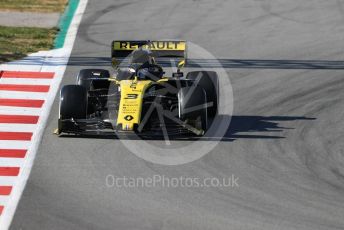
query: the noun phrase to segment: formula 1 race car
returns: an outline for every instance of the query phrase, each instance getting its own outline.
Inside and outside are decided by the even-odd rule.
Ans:
[[[101,69],[84,69],[80,71],[75,85],[64,85],[60,92],[60,104],[57,134],[66,133],[80,134],[110,132],[116,133],[127,132],[133,132],[137,134],[177,134],[191,134],[199,136],[204,135],[218,111],[219,85],[217,73],[213,71],[196,71],[188,72],[185,77],[181,69],[186,64],[186,41],[113,41],[112,46],[112,63],[115,68],[115,73],[111,76],[109,71]],[[167,59],[178,60],[178,70],[172,73],[170,77],[166,77],[162,67],[157,61]]]

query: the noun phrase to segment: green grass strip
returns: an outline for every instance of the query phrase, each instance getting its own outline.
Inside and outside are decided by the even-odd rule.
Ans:
[[[61,17],[59,24],[59,32],[55,40],[54,48],[62,48],[64,45],[67,33],[70,26],[75,13],[77,8],[79,4],[79,0],[69,0],[68,6],[67,7],[64,13]]]
[[[0,26],[0,63],[5,62],[16,60],[25,57],[30,53],[34,53],[43,50],[49,50],[53,48],[54,43],[54,39],[57,33],[57,29],[55,28],[50,29],[42,28],[20,27],[10,27]]]

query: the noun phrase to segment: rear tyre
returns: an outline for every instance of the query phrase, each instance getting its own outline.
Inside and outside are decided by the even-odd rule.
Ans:
[[[108,80],[110,78],[110,74],[109,71],[101,69],[84,69],[79,72],[77,79],[77,85],[80,85],[84,87],[89,91],[90,90],[104,88],[108,88],[110,83]]]
[[[192,71],[187,74],[186,79],[197,81],[197,85],[204,89],[206,92],[207,99],[207,103],[212,103],[212,106],[209,106],[207,110],[208,110],[208,116],[211,117],[215,117],[218,112],[219,94],[219,81],[217,73],[213,71]]]

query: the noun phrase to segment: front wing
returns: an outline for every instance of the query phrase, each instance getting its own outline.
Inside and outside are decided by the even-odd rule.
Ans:
[[[136,131],[125,131],[116,127],[114,127],[112,123],[98,118],[93,118],[89,119],[76,119],[78,120],[70,119],[58,119],[58,128],[54,133],[59,135],[64,134],[68,134],[91,135],[116,135],[114,136],[131,134],[153,136],[163,136],[165,131],[170,136],[185,136],[196,135],[198,136],[203,134],[202,130],[197,130],[190,126],[185,124],[167,123],[164,125],[160,124],[153,127],[149,130],[144,129],[140,132]]]

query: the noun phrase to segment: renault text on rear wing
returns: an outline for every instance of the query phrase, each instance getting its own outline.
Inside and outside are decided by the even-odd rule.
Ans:
[[[124,58],[128,56],[133,51],[140,48],[140,47],[144,49],[149,49],[156,58],[179,58],[186,59],[186,41],[151,41],[145,40],[131,41],[127,41],[124,40],[120,41],[112,41],[112,58]]]

